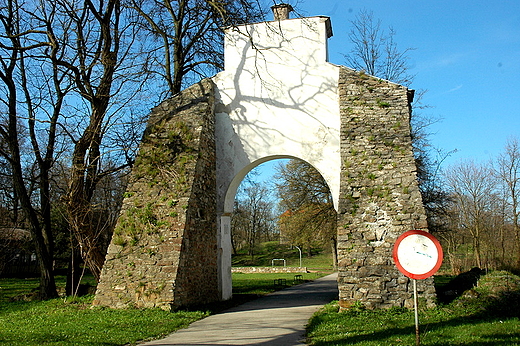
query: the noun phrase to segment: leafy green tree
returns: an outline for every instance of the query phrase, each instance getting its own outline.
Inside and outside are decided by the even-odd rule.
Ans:
[[[305,161],[293,159],[287,163],[277,166],[275,175],[277,191],[280,202],[280,209],[285,211],[280,217],[280,229],[282,239],[289,241],[291,244],[304,246],[310,255],[315,244],[330,243],[334,259],[334,265],[336,261],[336,234],[337,214],[334,208],[330,189],[320,173]]]

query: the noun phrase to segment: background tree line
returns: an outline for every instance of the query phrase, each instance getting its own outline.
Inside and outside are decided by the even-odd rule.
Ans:
[[[275,175],[268,181],[260,181],[258,169],[251,171],[241,184],[235,200],[234,212],[232,216],[232,239],[233,253],[237,254],[240,250],[246,251],[254,261],[255,251],[262,242],[276,241],[289,246],[297,246],[304,250],[309,257],[324,250],[333,254],[333,264],[336,264],[336,212],[333,205],[331,193],[323,177],[310,165],[302,160],[293,159],[279,161],[275,166]]]
[[[444,175],[444,180],[447,197],[445,223],[436,230],[443,242],[450,266],[455,273],[465,270],[472,266],[489,269],[508,269],[516,272],[520,271],[520,228],[519,221],[520,207],[518,198],[520,193],[520,146],[517,138],[509,138],[502,153],[489,162],[485,163],[470,160],[462,161],[447,168]]]

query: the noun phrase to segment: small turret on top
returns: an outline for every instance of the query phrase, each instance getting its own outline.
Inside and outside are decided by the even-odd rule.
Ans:
[[[275,21],[279,21],[287,19],[289,19],[289,14],[292,10],[293,12],[293,8],[290,4],[280,3],[282,4],[277,4],[271,7],[272,11],[273,11],[274,19]]]

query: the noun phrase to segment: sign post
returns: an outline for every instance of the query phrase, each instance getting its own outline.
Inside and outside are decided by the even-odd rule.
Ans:
[[[436,272],[442,264],[443,254],[442,248],[439,242],[434,236],[427,232],[419,230],[412,230],[404,233],[397,239],[393,249],[393,259],[399,271],[413,280],[414,298],[415,325],[416,335],[416,345],[420,345],[420,337],[418,313],[418,308],[417,285],[416,280],[428,278]]]

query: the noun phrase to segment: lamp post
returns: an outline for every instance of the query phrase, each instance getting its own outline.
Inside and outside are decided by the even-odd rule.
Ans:
[[[301,269],[302,265],[302,251],[300,247],[299,246],[295,246],[299,251],[299,266]]]

